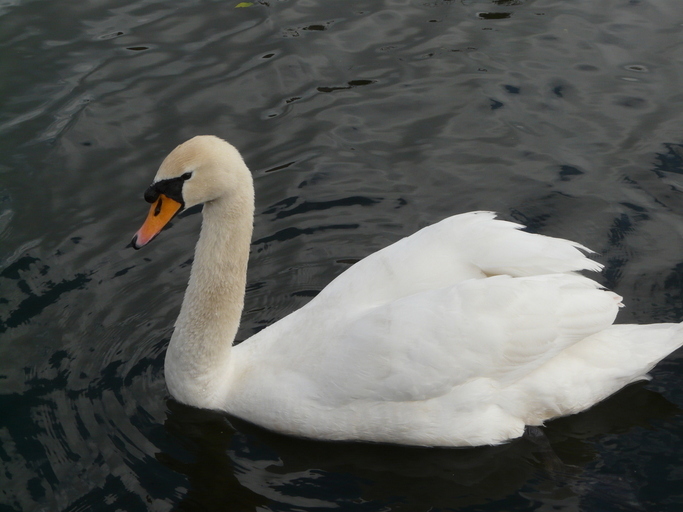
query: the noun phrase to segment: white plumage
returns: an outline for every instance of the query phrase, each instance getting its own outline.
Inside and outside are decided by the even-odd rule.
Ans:
[[[517,224],[497,220],[491,212],[475,212],[449,217],[361,260],[337,278],[304,307],[232,348],[243,304],[245,278],[253,217],[253,183],[246,165],[233,147],[218,138],[202,135],[178,147],[164,161],[151,188],[157,192],[148,222],[162,203],[174,203],[164,193],[166,186],[185,174],[179,202],[186,207],[205,202],[203,225],[188,289],[166,357],[166,380],[173,397],[191,405],[222,410],[281,433],[331,440],[358,440],[434,446],[492,445],[522,435],[525,425],[539,425],[551,418],[583,411],[633,381],[642,379],[658,361],[683,344],[680,324],[613,325],[621,299],[576,271],[599,271],[601,266],[583,254],[590,251],[575,242],[522,232]],[[150,232],[143,226],[134,240],[136,247],[146,244],[162,227]]]

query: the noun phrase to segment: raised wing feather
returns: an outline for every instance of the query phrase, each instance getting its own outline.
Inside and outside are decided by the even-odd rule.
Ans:
[[[450,217],[427,227],[363,259],[338,277],[323,290],[314,302],[329,300],[348,311],[384,303],[422,291],[441,288],[469,279],[495,275],[528,276],[586,270],[599,271],[603,266],[584,255],[581,251],[591,252],[576,242],[519,231],[524,226],[495,219],[495,214],[490,212],[473,212]]]

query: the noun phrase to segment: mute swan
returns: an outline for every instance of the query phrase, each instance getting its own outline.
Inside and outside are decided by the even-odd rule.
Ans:
[[[497,219],[489,211],[454,215],[370,255],[339,276],[305,306],[236,346],[232,345],[242,313],[254,209],[254,192],[251,174],[235,147],[214,136],[197,136],[174,149],[162,163],[144,198],[152,204],[148,217],[131,242],[136,249],[145,245],[181,210],[204,202],[202,227],[187,289],[166,355],[165,372],[168,389],[178,401],[198,407],[221,410],[280,433],[327,440],[356,440],[430,446],[466,446],[497,444],[522,435],[526,425],[539,425],[549,419],[585,410],[630,383],[644,378],[656,363],[683,344],[681,324],[613,325],[621,298],[576,271],[599,271],[602,266],[583,255],[589,250],[575,242],[522,232],[519,225]]]

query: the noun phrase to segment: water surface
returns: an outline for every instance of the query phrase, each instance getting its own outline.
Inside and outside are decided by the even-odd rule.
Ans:
[[[312,442],[275,435],[230,417],[182,406],[169,398],[163,379],[163,357],[188,277],[201,215],[185,215],[142,252],[124,248],[147,212],[141,196],[165,153],[192,135],[211,133],[226,138],[241,150],[254,175],[257,197],[255,231],[240,341],[306,303],[334,277],[362,257],[446,215],[479,209],[500,211],[501,217],[525,223],[531,231],[576,240],[594,249],[607,268],[597,279],[625,297],[620,322],[666,322],[683,320],[683,114],[683,14],[678,0],[534,1],[529,0],[395,1],[259,1],[240,8],[237,1],[88,1],[78,3],[16,0],[0,5],[0,452],[0,511],[59,510],[386,510],[545,511],[682,510],[683,362],[678,352],[654,369],[652,382],[632,386],[584,414],[549,423],[546,441],[518,440],[503,446],[465,450],[442,450]]]

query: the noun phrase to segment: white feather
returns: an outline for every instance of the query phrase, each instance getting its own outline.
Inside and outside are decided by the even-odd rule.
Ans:
[[[499,443],[522,434],[525,425],[538,425],[551,418],[585,410],[632,381],[643,379],[655,363],[683,344],[683,330],[678,324],[612,326],[622,299],[576,271],[599,271],[601,266],[583,254],[589,250],[574,242],[527,233],[517,224],[497,220],[492,212],[474,212],[447,218],[363,259],[333,281],[307,305],[239,345],[231,347],[242,307],[253,211],[253,190],[250,174],[236,150],[215,137],[197,137],[178,147],[163,163],[155,181],[179,176],[191,170],[195,174],[182,188],[186,206],[205,201],[204,220],[189,285],[166,358],[166,376],[170,391],[178,400],[196,406],[223,410],[275,431],[318,439],[375,441],[419,445],[460,446]]]

